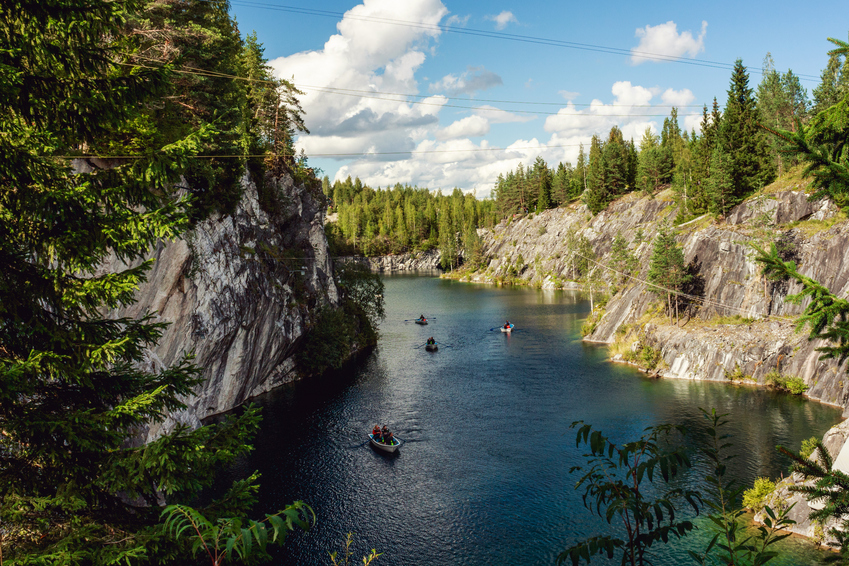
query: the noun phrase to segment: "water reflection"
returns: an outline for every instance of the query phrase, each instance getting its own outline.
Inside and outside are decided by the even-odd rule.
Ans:
[[[570,425],[575,420],[589,421],[617,441],[635,439],[645,427],[665,422],[684,424],[692,431],[687,441],[692,448],[704,440],[706,423],[698,407],[731,413],[731,431],[741,456],[732,463],[732,474],[750,484],[757,475],[777,476],[789,464],[773,450],[778,443],[797,448],[802,439],[821,434],[841,415],[838,410],[767,391],[700,382],[648,379],[631,367],[607,363],[606,348],[581,343],[578,330],[589,305],[575,293],[488,287],[423,277],[393,276],[386,278],[387,317],[378,349],[358,366],[318,382],[295,384],[263,398],[265,421],[254,453],[242,471],[259,468],[263,475],[261,497],[263,511],[272,511],[297,498],[307,501],[318,512],[319,525],[309,534],[294,536],[277,556],[277,564],[325,565],[328,550],[338,550],[348,530],[357,532],[356,552],[362,555],[371,547],[383,552],[379,565],[428,565],[552,564],[556,554],[580,537],[606,531],[606,523],[586,513],[568,468],[583,462]],[[364,437],[375,423],[388,423],[406,443],[395,458],[370,449]],[[655,564],[671,565],[687,560],[682,547],[664,551]],[[808,547],[784,564],[815,564],[819,560]],[[432,335],[442,346],[431,355],[420,347]],[[404,322],[423,313],[433,319],[427,327]],[[497,331],[506,318],[517,325],[511,336]],[[689,474],[681,481],[694,482],[699,474]]]

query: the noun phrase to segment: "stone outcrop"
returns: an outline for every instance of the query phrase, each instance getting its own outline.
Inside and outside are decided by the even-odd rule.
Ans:
[[[625,340],[660,351],[660,376],[723,381],[733,376],[764,384],[768,374],[799,377],[807,384],[807,397],[849,409],[849,378],[846,365],[832,360],[820,360],[819,341],[808,341],[806,332],[794,332],[795,322],[807,303],[793,304],[786,299],[801,288],[792,281],[765,281],[754,258],[753,244],[765,249],[778,239],[803,274],[820,281],[841,297],[849,294],[849,223],[836,220],[837,210],[830,201],[809,201],[803,189],[761,195],[734,208],[723,221],[704,216],[676,227],[677,205],[663,194],[651,199],[628,195],[593,217],[583,204],[505,220],[492,231],[480,230],[485,253],[490,259],[486,269],[461,275],[465,279],[482,282],[515,282],[545,288],[569,288],[578,275],[576,267],[583,255],[574,243],[584,238],[603,282],[596,286],[617,291],[597,314],[588,340],[606,343]],[[680,319],[677,325],[664,315],[664,298],[648,290],[646,281],[654,237],[663,223],[673,227],[694,277],[687,290],[691,298],[679,302]],[[638,269],[623,275],[608,269],[612,241],[620,233],[638,260]]]
[[[379,272],[422,271],[430,271],[440,269],[440,263],[441,255],[438,250],[433,249],[425,252],[415,252],[383,256],[371,257],[349,257],[341,258],[341,261],[359,263],[366,266],[372,271]]]
[[[204,383],[186,400],[187,408],[148,432],[149,439],[178,422],[197,427],[203,418],[230,410],[246,400],[295,378],[294,350],[317,306],[339,303],[324,231],[324,208],[305,186],[295,186],[291,178],[268,179],[266,189],[276,192],[279,210],[271,214],[261,208],[256,185],[246,178],[242,180],[242,198],[232,215],[216,214],[201,222],[181,240],[160,245],[150,253],[156,261],[137,294],[137,303],[112,315],[136,317],[155,311],[157,320],[170,323],[146,362],[154,369],[179,362],[186,354],[194,353],[195,363],[203,369]],[[107,271],[122,267],[118,264],[104,266]]]
[[[833,546],[837,545],[836,539],[829,533],[833,528],[841,529],[840,522],[832,517],[823,523],[812,521],[810,516],[812,512],[823,508],[823,503],[816,501],[808,502],[803,494],[791,491],[791,487],[811,484],[811,481],[806,482],[801,474],[795,473],[778,482],[774,491],[763,502],[773,509],[789,509],[787,517],[796,522],[785,530],[811,538],[818,542]],[[828,430],[822,440],[823,445],[834,459],[832,469],[849,474],[849,443],[846,442],[849,437],[849,419]],[[754,521],[762,523],[767,514],[762,510],[755,514]],[[818,459],[818,452],[816,449],[810,458]]]

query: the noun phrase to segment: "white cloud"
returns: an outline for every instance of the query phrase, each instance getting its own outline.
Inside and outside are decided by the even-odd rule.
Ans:
[[[563,90],[561,90],[557,92],[560,95],[566,100],[571,101],[578,97],[580,93],[578,92],[569,91]]]
[[[459,94],[466,94],[473,95],[475,92],[484,90],[504,84],[501,77],[494,73],[485,69],[483,66],[475,67],[469,66],[465,72],[459,76],[450,74],[445,76],[441,80],[429,85],[430,92],[444,92],[450,96],[455,96]]]
[[[470,19],[470,15],[463,16],[453,15],[446,19],[445,24],[447,26],[461,27],[465,27]]]
[[[438,24],[449,12],[440,0],[410,0],[400,3],[393,0],[366,0],[348,11],[337,25],[338,33],[328,38],[322,50],[302,52],[270,61],[275,76],[291,80],[306,93],[301,99],[307,125],[312,135],[300,137],[297,145],[309,154],[352,153],[359,151],[393,151],[411,148],[428,132],[438,128],[438,113],[447,100],[440,96],[424,99],[422,104],[414,104],[402,96],[387,96],[384,92],[418,94],[419,90],[415,74],[426,59],[427,44],[441,34]],[[420,27],[395,26],[380,22],[381,17],[418,23]],[[349,91],[374,91],[373,95],[351,96]],[[339,92],[344,89],[349,89],[348,95]]]
[[[687,55],[691,58],[696,57],[699,53],[704,51],[704,43],[708,22],[703,21],[698,38],[694,38],[691,31],[686,31],[679,34],[675,22],[669,21],[666,23],[655,26],[647,25],[643,28],[638,28],[634,36],[640,38],[639,44],[631,50],[631,62],[636,65],[648,61],[667,61],[671,58],[679,58]]]
[[[678,91],[668,88],[661,96],[663,102],[670,105],[678,107],[682,107],[690,105],[695,100],[695,96],[689,89],[685,89]]]
[[[490,130],[490,125],[487,119],[478,115],[473,115],[454,122],[452,124],[436,133],[437,139],[445,140],[466,137],[479,137],[488,134]]]
[[[494,21],[495,23],[495,27],[497,30],[501,30],[505,29],[508,24],[512,22],[517,24],[518,22],[513,13],[505,10],[500,13],[496,15],[489,15],[485,16],[485,20]]]

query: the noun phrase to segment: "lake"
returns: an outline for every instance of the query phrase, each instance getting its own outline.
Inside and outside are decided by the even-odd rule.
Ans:
[[[607,348],[580,342],[580,326],[590,307],[579,293],[465,284],[430,276],[393,275],[385,277],[386,319],[381,323],[379,348],[348,370],[312,382],[289,385],[259,399],[265,418],[252,455],[232,471],[240,475],[257,469],[262,473],[259,512],[272,512],[297,499],[309,503],[318,515],[318,525],[308,533],[295,533],[275,555],[274,563],[304,566],[331,564],[327,552],[342,549],[346,532],[355,532],[353,564],[372,547],[385,554],[375,563],[380,566],[553,565],[556,555],[582,537],[611,531],[607,524],[584,508],[570,467],[584,463],[571,424],[582,419],[617,441],[637,439],[645,427],[661,423],[678,423],[691,429],[690,446],[704,438],[706,423],[699,407],[729,413],[737,457],[730,472],[749,487],[757,476],[778,477],[790,463],[774,450],[778,443],[797,450],[803,439],[821,435],[840,419],[841,410],[783,394],[749,387],[687,381],[649,379],[632,367],[607,362]],[[395,456],[377,452],[363,441],[375,423],[386,424],[406,442]],[[772,564],[821,564],[824,554],[795,536],[783,548],[786,555]],[[705,533],[659,551],[655,565],[687,564],[686,548],[702,549]],[[682,483],[692,485],[707,466],[696,457],[696,471],[683,476]],[[430,335],[441,345],[437,352],[426,352],[423,345]],[[497,330],[506,318],[516,325],[511,336]],[[432,319],[426,327],[410,322],[422,313]]]

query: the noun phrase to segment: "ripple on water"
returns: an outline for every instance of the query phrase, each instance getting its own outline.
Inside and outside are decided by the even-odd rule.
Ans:
[[[294,535],[276,555],[276,564],[325,565],[328,551],[340,550],[346,533],[356,531],[355,558],[374,548],[385,553],[377,563],[383,566],[529,564],[551,564],[558,553],[581,537],[606,531],[605,521],[587,514],[568,468],[583,462],[569,425],[576,420],[588,421],[618,441],[636,438],[646,426],[663,422],[681,423],[692,429],[691,447],[705,440],[705,424],[699,406],[731,413],[731,431],[740,450],[731,472],[746,484],[759,475],[777,476],[789,464],[773,450],[778,443],[797,448],[802,439],[821,434],[840,417],[839,410],[764,391],[685,381],[646,379],[632,368],[606,363],[606,349],[579,342],[579,327],[588,307],[576,294],[458,284],[429,277],[386,277],[386,319],[381,326],[381,341],[375,352],[356,368],[319,381],[290,385],[263,398],[264,421],[254,454],[233,473],[261,470],[260,511],[273,511],[298,498],[309,503],[318,515],[318,524],[310,533]],[[375,423],[388,424],[406,443],[392,456],[370,448],[365,436]],[[794,541],[794,553],[783,564],[817,564],[820,559],[809,547]],[[686,561],[683,546],[662,551],[655,564],[668,566]],[[402,322],[423,312],[436,319],[428,327]],[[517,331],[509,335],[491,329],[509,318]],[[419,346],[432,335],[442,346],[431,354]],[[691,472],[680,480],[690,486],[700,474]],[[706,463],[696,457],[696,472],[707,470]]]

